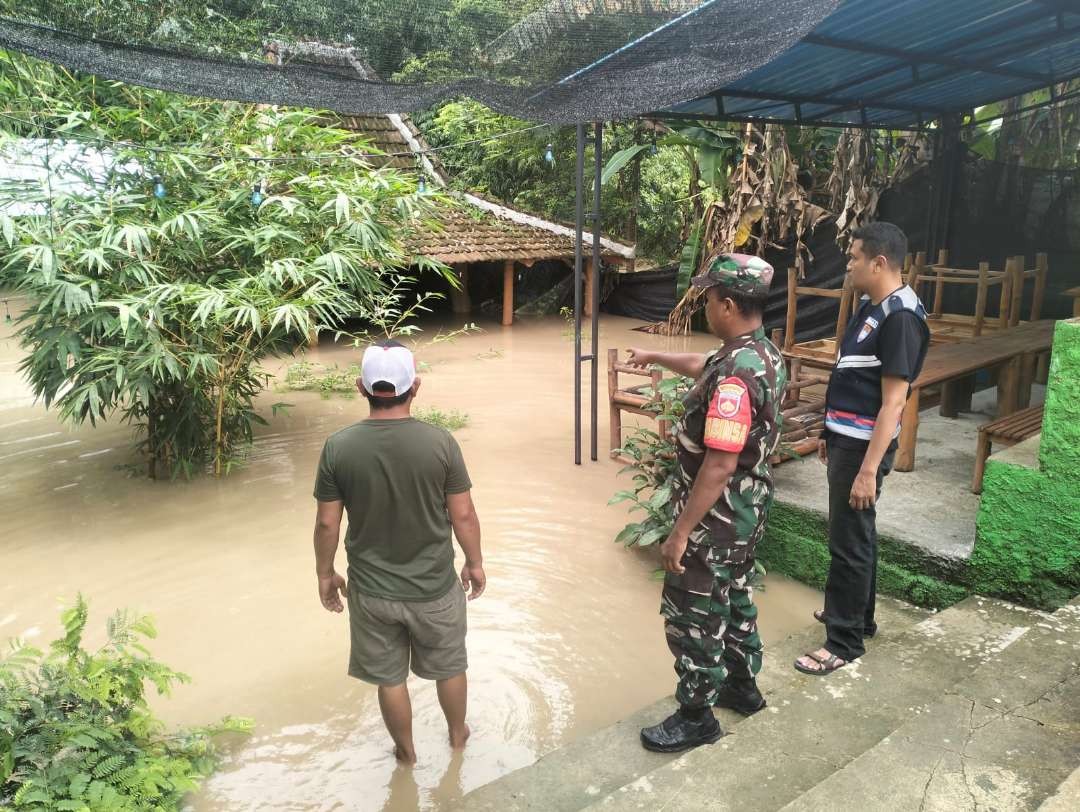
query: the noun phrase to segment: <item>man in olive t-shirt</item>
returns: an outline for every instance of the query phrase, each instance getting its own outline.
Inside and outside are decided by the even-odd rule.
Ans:
[[[396,342],[386,342],[366,349],[357,386],[370,404],[370,418],[335,433],[326,442],[320,460],[314,494],[318,504],[314,544],[320,599],[327,611],[343,612],[342,595],[348,600],[351,634],[349,675],[377,685],[381,711],[400,761],[415,763],[411,706],[406,680],[410,668],[418,677],[435,680],[454,748],[463,747],[470,733],[465,718],[467,700],[466,601],[481,596],[486,584],[481,552],[479,523],[470,495],[471,484],[459,446],[449,432],[413,419],[410,406],[420,385],[411,351]],[[347,583],[333,567],[343,512],[349,515],[346,535]],[[460,577],[454,572],[451,529],[466,557]]]

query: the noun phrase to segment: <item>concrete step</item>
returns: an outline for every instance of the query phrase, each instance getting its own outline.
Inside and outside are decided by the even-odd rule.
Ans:
[[[1080,808],[1080,767],[1078,767],[1059,786],[1056,793],[1041,804],[1037,812],[1074,812]]]
[[[511,773],[468,794],[461,802],[461,809],[507,812],[514,810],[540,810],[551,812],[580,809],[678,757],[674,755],[647,752],[640,745],[639,730],[666,717],[675,707],[675,700],[670,696],[609,727],[582,738],[544,756],[534,764]],[[774,645],[767,646],[758,683],[771,706],[753,718],[774,713],[789,700],[800,677],[791,667],[792,660],[810,648],[817,648],[823,640],[823,627],[811,620],[807,628]],[[894,600],[880,598],[878,608],[879,640],[890,640],[930,615],[928,611]],[[716,715],[725,729],[737,728],[748,721],[734,712],[718,709]]]
[[[866,656],[826,678],[796,674],[785,695],[773,695],[771,713],[760,713],[737,726],[730,735],[713,745],[692,750],[600,799],[588,809],[620,810],[639,809],[780,809],[875,746],[908,721],[927,713],[943,693],[1006,649],[1031,627],[1035,614],[1000,603],[970,598],[895,635],[873,641]]]
[[[785,812],[834,809],[918,809],[927,812],[968,809],[1034,810],[1061,786],[1057,809],[1080,810],[1080,777],[1068,778],[1080,763],[1080,611],[1073,605],[1050,615],[1029,612],[1030,628],[1002,654],[994,657],[944,693],[928,713],[914,716],[872,748],[783,808]]]

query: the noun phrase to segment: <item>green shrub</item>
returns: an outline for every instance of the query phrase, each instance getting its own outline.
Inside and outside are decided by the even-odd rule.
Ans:
[[[251,721],[230,717],[215,725],[169,733],[147,704],[146,683],[167,696],[174,684],[188,682],[190,678],[153,659],[141,640],[157,636],[150,618],[119,610],[107,622],[107,643],[91,653],[82,647],[88,615],[87,602],[79,595],[75,605],[61,614],[65,635],[51,643],[47,654],[15,640],[0,665],[0,810],[73,810],[117,812],[178,809],[184,794],[193,790],[217,765],[213,737],[228,731],[247,732]]]
[[[627,439],[618,454],[629,462],[619,473],[631,473],[634,484],[633,488],[617,492],[609,501],[608,505],[629,502],[631,511],[642,511],[645,515],[638,521],[628,523],[614,539],[628,547],[647,547],[663,543],[671,533],[675,522],[674,487],[678,466],[673,438],[663,438],[657,431],[638,427]],[[680,376],[664,377],[659,384],[659,403],[650,409],[661,419],[672,425],[683,416],[682,398],[693,383],[691,379]],[[751,584],[756,588],[763,588],[763,581],[766,571],[760,561],[755,561],[754,572],[751,576]],[[641,393],[646,396],[652,396],[652,386],[645,386]],[[662,578],[664,571],[658,571],[655,575]]]
[[[674,477],[678,468],[673,441],[650,429],[638,428],[628,437],[618,454],[629,462],[619,473],[632,473],[634,488],[617,492],[608,503],[613,504],[627,501],[631,503],[630,511],[643,511],[646,515],[639,521],[628,523],[614,539],[628,546],[647,546],[662,543],[671,532],[675,519],[673,501]],[[659,385],[659,403],[651,410],[670,425],[681,417],[683,412],[682,397],[689,389],[690,379],[678,376],[663,378]],[[642,395],[652,396],[652,386],[642,389]]]

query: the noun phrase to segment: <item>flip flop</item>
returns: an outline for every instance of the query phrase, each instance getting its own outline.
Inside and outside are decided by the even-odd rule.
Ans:
[[[795,669],[803,673],[816,676],[821,676],[831,673],[848,664],[848,663],[835,655],[831,654],[827,658],[823,659],[817,656],[813,652],[809,652],[803,655],[820,664],[823,668],[817,669],[809,668],[801,664],[797,658],[794,662]]]

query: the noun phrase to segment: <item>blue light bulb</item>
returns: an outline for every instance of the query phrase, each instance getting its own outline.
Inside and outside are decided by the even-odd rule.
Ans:
[[[427,189],[426,180],[424,176],[420,175],[418,183],[418,193],[422,194],[426,193]]]
[[[553,152],[553,146],[550,142],[546,148],[544,155],[544,160],[550,165],[554,165],[555,159]]]
[[[155,176],[154,179],[153,194],[158,199],[165,199],[167,192],[164,182],[160,176]]]
[[[256,185],[253,189],[250,200],[253,206],[258,207],[263,201],[263,195],[260,186]]]

